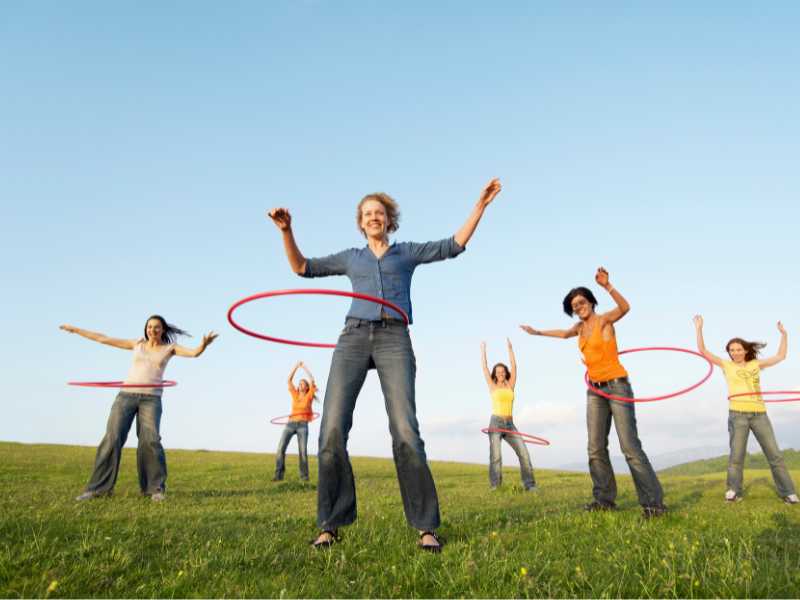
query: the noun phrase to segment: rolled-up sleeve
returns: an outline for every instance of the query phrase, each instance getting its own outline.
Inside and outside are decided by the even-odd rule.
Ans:
[[[417,243],[413,242],[409,243],[409,254],[417,264],[421,264],[445,260],[449,258],[453,258],[464,252],[465,248],[456,242],[454,236],[440,240],[422,243]]]
[[[324,257],[307,259],[305,272],[301,276],[308,278],[332,276],[335,275],[345,275],[353,250],[349,249],[341,252]]]

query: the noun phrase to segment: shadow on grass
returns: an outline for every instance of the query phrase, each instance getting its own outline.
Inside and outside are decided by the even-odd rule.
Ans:
[[[279,495],[290,494],[298,492],[316,492],[316,485],[310,483],[298,482],[267,482],[263,487],[243,489],[211,490],[199,490],[187,492],[179,492],[180,496],[199,499],[208,498],[226,498],[256,496],[262,496],[267,497]]]

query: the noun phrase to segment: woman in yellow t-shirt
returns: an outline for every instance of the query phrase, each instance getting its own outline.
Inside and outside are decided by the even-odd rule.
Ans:
[[[312,417],[312,402],[317,401],[316,395],[317,389],[313,376],[301,360],[293,368],[288,378],[288,387],[292,400],[292,409],[287,423],[281,435],[276,456],[276,467],[273,481],[280,481],[284,478],[285,464],[285,453],[292,436],[297,435],[298,442],[300,478],[305,481],[309,480],[307,451],[308,431],[308,423]],[[292,380],[300,367],[306,372],[310,381],[302,378],[296,388]]]
[[[749,434],[752,430],[769,464],[778,493],[788,505],[800,503],[791,477],[786,467],[767,413],[760,386],[760,370],[774,365],[784,360],[787,353],[787,333],[780,321],[776,325],[782,337],[777,354],[769,359],[758,359],[759,352],[766,346],[762,343],[747,341],[741,338],[733,338],[726,345],[726,350],[731,360],[726,360],[716,356],[706,349],[703,336],[703,318],[698,314],[694,318],[698,350],[711,362],[722,369],[728,385],[728,395],[750,394],[729,399],[729,411],[728,424],[730,451],[728,463],[726,501],[731,502],[741,500],[744,462]]]
[[[492,414],[488,428],[517,431],[512,419],[512,415],[517,368],[511,341],[507,339],[507,344],[511,368],[502,363],[498,363],[489,371],[486,356],[486,345],[483,341],[481,345],[483,371],[492,399]],[[490,431],[489,435],[490,447],[490,458],[489,477],[491,489],[496,489],[502,482],[502,463],[501,440],[505,440],[512,448],[518,457],[523,486],[526,491],[536,491],[536,486],[529,452],[522,438],[518,434]]]

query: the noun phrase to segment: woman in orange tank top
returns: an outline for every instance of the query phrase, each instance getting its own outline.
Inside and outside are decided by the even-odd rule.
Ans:
[[[593,483],[593,501],[583,507],[589,511],[616,509],[617,486],[608,451],[608,441],[612,420],[616,429],[621,448],[629,467],[643,511],[643,517],[648,518],[664,514],[663,491],[653,468],[641,445],[637,430],[634,403],[607,399],[591,390],[587,390],[587,419],[589,468]],[[616,305],[611,311],[599,314],[594,311],[598,303],[591,290],[585,287],[572,288],[563,301],[563,310],[569,317],[576,316],[580,320],[569,329],[539,330],[526,325],[520,327],[529,334],[566,339],[577,336],[579,344],[592,386],[610,395],[633,398],[633,392],[626,371],[619,360],[614,324],[630,310],[629,302],[610,284],[608,272],[600,266],[594,280],[609,293]]]

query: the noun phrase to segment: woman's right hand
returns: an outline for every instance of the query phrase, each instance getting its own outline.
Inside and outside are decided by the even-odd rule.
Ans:
[[[703,328],[703,319],[701,315],[696,315],[693,317],[693,321],[696,329],[698,329],[698,330]]]
[[[520,325],[520,328],[527,333],[531,335],[540,335],[541,333],[540,331],[535,329],[528,325]]]
[[[291,227],[291,216],[288,209],[280,207],[278,208],[274,208],[268,212],[268,216],[281,231],[288,231]]]
[[[65,324],[64,324],[59,327],[59,328],[69,333],[75,333],[77,328],[73,326]]]

